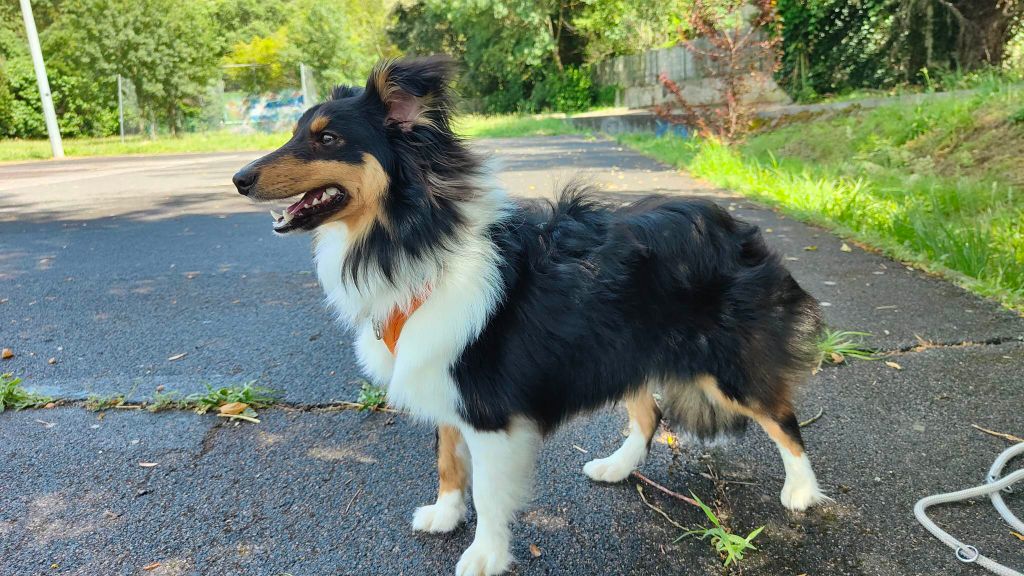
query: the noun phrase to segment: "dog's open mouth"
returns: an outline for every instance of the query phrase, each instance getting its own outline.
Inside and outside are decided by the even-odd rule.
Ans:
[[[297,229],[308,229],[320,223],[324,217],[344,206],[347,194],[344,188],[340,186],[329,186],[315,189],[304,194],[301,199],[287,207],[283,213],[278,213],[273,210],[269,211],[274,219],[274,231],[282,234]]]

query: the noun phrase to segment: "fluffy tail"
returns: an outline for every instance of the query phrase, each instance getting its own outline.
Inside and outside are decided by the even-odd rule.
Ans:
[[[746,429],[749,419],[741,415],[715,404],[696,383],[672,383],[663,387],[662,392],[665,410],[676,430],[680,433],[688,433],[705,443],[714,443],[718,441],[733,439],[742,435]]]

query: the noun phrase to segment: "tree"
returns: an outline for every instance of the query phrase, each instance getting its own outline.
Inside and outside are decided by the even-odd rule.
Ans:
[[[572,23],[586,4],[573,0],[465,0],[450,2],[439,0],[420,0],[412,4],[397,6],[395,23],[389,36],[404,51],[411,53],[447,52],[462,62],[464,69],[461,85],[467,96],[482,98],[486,108],[492,111],[508,111],[529,103],[533,89],[549,75],[583,64],[585,44]]]
[[[399,52],[388,39],[386,30],[391,14],[382,0],[349,0],[329,4],[316,0],[298,0],[292,8],[295,16],[288,24],[288,35],[290,46],[289,60],[295,66],[302,62],[308,65],[315,71],[318,82],[322,85],[351,84],[362,85],[371,69],[379,59],[398,56]]]
[[[118,73],[133,85],[143,116],[154,125],[160,121],[176,134],[185,115],[195,113],[198,108],[197,103],[211,78],[218,73],[218,55],[214,25],[206,4],[171,0],[65,0],[61,7],[61,14],[46,32],[56,60],[89,72],[89,76],[100,82],[113,82]]]
[[[921,71],[927,69],[931,76],[946,71],[969,72],[987,67],[1002,66],[1007,44],[1024,25],[1024,0],[860,0],[853,2],[842,0],[778,0],[778,11],[783,21],[783,37],[782,84],[799,97],[810,97],[818,93],[830,93],[862,87],[878,88],[903,83],[921,83],[928,80]]]
[[[778,46],[781,39],[777,33],[777,20],[773,0],[723,0],[713,4],[704,0],[695,0],[689,21],[691,30],[685,43],[709,78],[717,79],[720,87],[721,104],[695,106],[687,101],[678,85],[663,72],[658,79],[673,96],[674,104],[655,107],[655,114],[670,122],[697,128],[702,135],[728,143],[733,143],[748,132],[755,112],[754,107],[745,99],[759,73],[769,75],[775,72],[778,62]]]

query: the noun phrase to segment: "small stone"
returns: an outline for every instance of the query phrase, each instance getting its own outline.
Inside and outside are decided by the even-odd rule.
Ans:
[[[4,360],[8,360],[13,358],[14,354],[12,350],[8,348],[3,348],[0,353],[0,357]]]
[[[51,357],[47,361],[49,365],[53,365],[57,364],[57,360],[55,357]]]

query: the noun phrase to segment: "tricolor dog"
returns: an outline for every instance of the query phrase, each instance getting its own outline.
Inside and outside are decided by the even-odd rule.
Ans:
[[[357,356],[369,377],[387,387],[389,403],[438,428],[439,493],[436,502],[416,509],[411,527],[425,532],[448,532],[465,519],[470,478],[477,517],[475,538],[456,566],[458,576],[499,575],[511,565],[510,525],[518,508],[530,499],[533,465],[543,438],[572,416],[623,400],[629,414],[629,435],[613,454],[587,463],[582,472],[597,482],[620,482],[643,462],[663,411],[674,426],[705,440],[738,432],[752,419],[776,442],[786,471],[781,503],[798,511],[825,500],[806,455],[792,401],[792,389],[812,372],[821,320],[818,304],[799,286],[753,226],[740,221],[709,200],[651,196],[626,205],[608,204],[579,185],[571,185],[547,205],[511,199],[493,180],[481,160],[451,129],[453,65],[444,57],[386,61],[375,68],[364,88],[337,87],[328,100],[307,110],[284,146],[244,167],[233,178],[239,192],[255,200],[292,202],[273,220],[276,233],[313,232],[316,270],[330,306],[355,331]]]

